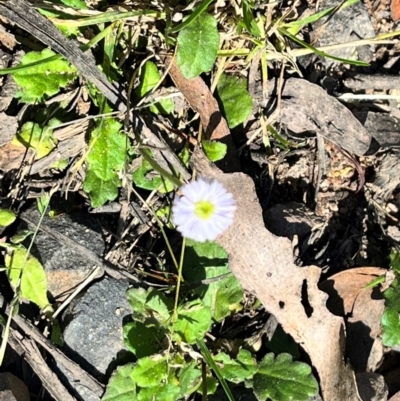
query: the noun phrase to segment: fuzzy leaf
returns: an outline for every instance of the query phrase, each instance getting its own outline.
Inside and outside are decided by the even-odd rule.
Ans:
[[[129,365],[119,366],[116,370],[111,377],[107,386],[106,391],[103,397],[102,396],[102,401],[137,401],[136,388],[136,383],[132,380],[131,375],[135,367],[135,364],[127,364]]]
[[[137,187],[148,190],[157,190],[162,193],[166,193],[171,192],[174,188],[174,186],[169,180],[162,177],[156,172],[154,172],[153,168],[146,159],[143,159],[141,167],[140,167],[133,172],[132,177],[133,181]]]
[[[13,74],[13,77],[19,87],[17,94],[21,101],[27,103],[33,103],[38,101],[42,101],[58,93],[60,89],[64,87],[71,82],[77,77],[77,69],[64,60],[56,60],[46,63],[37,65],[33,67],[21,70]],[[19,65],[24,65],[43,60],[57,54],[49,49],[45,49],[41,52],[30,52],[23,56]]]
[[[120,133],[121,124],[112,118],[101,122],[97,128],[92,133],[92,137],[90,145],[92,146],[87,158],[88,167],[86,177],[83,186],[84,189],[90,196],[93,207],[98,207],[104,204],[108,200],[114,200],[118,195],[118,189],[121,185],[121,181],[118,174],[123,168],[125,163],[127,150],[127,140],[126,136]]]
[[[135,316],[143,318],[154,318],[161,324],[165,324],[170,318],[171,314],[170,312],[173,307],[173,302],[161,292],[153,289],[144,290],[142,287],[130,289],[127,293],[127,298],[133,311]]]
[[[244,79],[240,79],[236,77],[223,74],[220,79],[217,86],[217,90],[222,104],[222,108],[230,128],[233,128],[245,121],[252,111],[252,100],[247,90],[247,81]]]
[[[21,127],[21,131],[14,137],[12,143],[16,145],[20,145],[24,146],[28,148],[32,148],[36,150],[36,159],[40,159],[46,156],[55,148],[57,141],[53,136],[53,130],[50,125],[46,126],[42,126],[38,124],[31,122],[27,122]],[[53,124],[57,121],[53,120],[49,124]]]
[[[382,314],[381,322],[383,334],[382,337],[383,344],[388,347],[391,347],[400,344],[400,324],[399,313],[394,309],[390,308],[386,308],[383,315]]]
[[[27,250],[23,248],[13,250],[12,254],[8,254],[5,259],[5,264],[7,268],[7,274],[11,285],[15,290],[18,285],[20,277],[21,275],[20,288],[20,292],[21,298],[25,299],[34,303],[42,309],[50,310],[52,309],[47,298],[47,282],[45,273],[42,265],[36,258],[31,255],[27,255]],[[24,264],[26,257],[27,257],[26,263]]]
[[[211,326],[211,313],[210,308],[205,306],[202,301],[194,301],[184,304],[178,311],[178,318],[175,324],[174,340],[179,341],[183,341],[189,344],[194,344],[198,338],[202,339]]]
[[[105,181],[100,178],[92,171],[88,171],[86,175],[85,180],[83,184],[83,188],[85,192],[89,194],[91,201],[92,207],[96,208],[101,206],[110,200],[111,201],[115,199],[118,195],[118,190],[121,184],[121,180],[116,176],[109,180]]]
[[[139,97],[142,97],[146,95],[157,85],[161,78],[161,75],[155,63],[147,61],[143,67],[141,74],[140,83],[136,91]],[[174,102],[170,99],[164,99],[159,102],[149,107],[153,113],[158,114],[158,113],[167,114],[171,113],[174,109]]]
[[[181,392],[181,397],[186,397],[188,396],[198,389],[202,380],[202,374],[199,368],[199,363],[193,359],[191,362],[185,364],[182,368],[179,374],[179,384]]]
[[[219,46],[219,34],[217,28],[217,22],[215,18],[207,14],[202,14],[193,22],[187,27],[181,30],[178,37],[177,63],[182,73],[188,80],[196,77],[202,73],[210,70],[214,64]]]
[[[148,327],[143,323],[139,321],[136,321],[125,324],[123,328],[123,334],[124,342],[127,348],[139,358],[147,357],[156,353],[162,348],[160,344],[164,337],[164,334],[160,330],[153,327]]]
[[[227,145],[221,142],[208,140],[206,140],[202,142],[202,144],[203,150],[210,161],[215,162],[220,160],[224,158],[227,152]]]
[[[238,355],[236,360],[232,359],[226,354],[222,351],[213,358],[217,364],[221,372],[223,377],[227,380],[235,383],[239,383],[247,379],[250,379],[257,371],[257,363],[248,350],[241,349]]]
[[[397,276],[393,281],[390,286],[385,290],[383,294],[385,299],[385,307],[388,308],[395,310],[400,313],[400,278]]]
[[[259,365],[259,371],[253,377],[254,392],[258,400],[263,401],[269,398],[273,401],[306,401],[311,397],[318,393],[318,383],[312,375],[310,366],[301,362],[294,362],[291,355],[287,354],[280,354],[274,360],[274,353],[269,353],[263,359]]]
[[[89,165],[89,170],[94,172],[99,178],[105,181],[111,180],[124,166],[127,150],[127,136],[119,132],[122,126],[122,125],[114,119],[109,119],[103,121],[92,133],[91,145],[93,141],[94,144],[87,158],[87,161]]]
[[[186,282],[197,282],[205,279],[217,277],[231,272],[228,267],[228,256],[225,250],[214,242],[199,243],[194,241],[187,240],[183,270]],[[243,293],[241,286],[237,280],[233,275],[229,275],[209,284],[197,287],[194,291],[210,309],[214,320],[219,321],[232,313],[240,310]]]
[[[140,287],[136,288],[132,288],[126,292],[127,299],[134,313],[140,316],[145,316],[146,314],[146,309],[145,305],[148,293],[144,288]]]
[[[157,387],[152,387],[141,389],[138,395],[138,401],[147,401],[151,400],[162,401],[178,401],[180,398],[180,389],[176,383],[172,382],[173,383],[162,384]]]
[[[166,324],[171,316],[170,312],[173,308],[173,304],[170,298],[167,298],[164,294],[159,291],[155,290],[151,290],[148,295],[146,301],[146,306],[151,312],[151,316],[154,316],[160,324]]]
[[[166,358],[159,355],[156,355],[152,357],[147,357],[139,359],[135,368],[131,375],[132,378],[138,386],[143,387],[152,387],[157,386],[161,383],[167,378],[168,372],[168,366]]]
[[[16,217],[16,216],[11,210],[5,209],[0,209],[0,227],[6,227],[10,225],[15,221]]]

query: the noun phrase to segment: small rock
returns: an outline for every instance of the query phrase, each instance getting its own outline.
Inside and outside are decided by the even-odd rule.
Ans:
[[[128,282],[124,280],[118,280],[110,278],[106,278],[92,285],[84,295],[72,303],[64,314],[63,318],[65,322],[69,322],[64,330],[65,352],[91,374],[101,380],[103,379],[111,362],[116,360],[117,355],[121,350],[125,349],[122,334],[123,319],[132,313],[125,294],[128,288]]]
[[[355,40],[359,40],[363,38],[374,37],[375,33],[372,22],[370,20],[367,8],[363,2],[359,2],[349,7],[340,10],[332,16],[324,17],[313,24],[313,32],[318,35],[318,46],[325,46],[350,42]],[[337,57],[349,59],[357,59],[368,62],[372,60],[373,56],[373,52],[370,46],[361,46],[359,47],[346,47],[336,50],[328,51],[329,54]],[[319,5],[321,9],[325,9],[329,7],[334,7],[340,4],[340,0],[323,0]],[[324,61],[325,66],[329,67],[339,62],[326,58]],[[330,21],[325,25],[328,17]]]
[[[32,251],[32,254],[40,260],[46,272],[49,293],[60,301],[66,298],[69,292],[84,280],[97,265],[87,259],[80,253],[63,245],[39,229]],[[57,216],[56,218],[44,217],[43,222],[51,229],[67,236],[81,245],[101,255],[104,249],[104,244],[98,223],[94,217],[88,214],[79,211]],[[38,221],[40,215],[35,207],[27,211],[27,216],[33,221]]]
[[[0,401],[30,401],[30,396],[29,391],[27,387],[24,382],[17,377],[7,371],[6,373],[0,373]]]
[[[363,401],[386,401],[388,396],[388,390],[383,376],[379,374],[370,372],[365,372],[361,373],[357,373],[356,378],[358,389],[360,396]]]
[[[362,123],[364,127],[372,136],[378,142],[381,147],[391,147],[400,145],[400,121],[395,117],[387,113],[381,113],[366,111],[354,113],[355,117]]]

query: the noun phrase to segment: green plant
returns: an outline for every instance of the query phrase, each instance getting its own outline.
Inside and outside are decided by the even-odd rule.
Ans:
[[[385,346],[390,347],[400,344],[400,321],[399,317],[400,309],[400,253],[395,249],[390,256],[391,261],[390,266],[391,271],[394,276],[389,283],[389,287],[383,293],[385,300],[385,309],[381,320],[382,332],[382,341]]]
[[[34,302],[46,315],[52,315],[53,309],[47,297],[47,284],[45,272],[39,260],[32,256],[30,251],[42,220],[48,207],[53,191],[42,195],[38,202],[38,207],[41,214],[39,225],[34,232],[25,230],[18,233],[10,239],[10,243],[4,242],[0,243],[1,247],[6,249],[5,264],[5,270],[11,286],[14,291],[14,296],[10,304],[10,309],[8,313],[8,318],[4,325],[3,335],[0,350],[0,365],[2,364],[8,339],[9,331],[12,318],[18,311],[19,303],[25,301]],[[11,211],[2,209],[0,212],[0,225],[6,227],[14,222],[16,218],[15,214]],[[33,236],[27,249],[21,244],[29,235]]]
[[[235,358],[221,351],[212,356],[204,341],[205,335],[215,323],[238,311],[241,307],[242,291],[236,279],[228,273],[226,253],[221,247],[212,242],[198,243],[189,240],[186,245],[183,275],[188,286],[198,282],[200,277],[204,279],[215,278],[213,283],[196,286],[184,294],[175,312],[173,298],[168,293],[155,289],[132,288],[127,293],[127,298],[132,308],[132,322],[126,323],[123,329],[125,345],[137,358],[137,362],[117,368],[109,383],[103,400],[110,401],[137,400],[142,401],[154,398],[158,401],[174,401],[183,399],[194,392],[204,392],[203,381],[206,381],[207,394],[211,394],[216,390],[218,383],[212,376],[213,371],[231,398],[232,394],[226,381],[237,384],[241,383],[253,389],[257,399],[265,401],[269,396],[272,400],[283,401],[294,399],[305,400],[318,391],[318,384],[311,374],[311,368],[305,364],[293,361],[289,354],[281,354],[275,359],[273,354],[268,354],[259,364],[249,351],[241,349]],[[207,363],[206,375],[202,374],[202,360],[196,348],[196,344]]]

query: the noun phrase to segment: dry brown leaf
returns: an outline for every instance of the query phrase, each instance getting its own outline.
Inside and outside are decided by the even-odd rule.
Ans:
[[[356,372],[363,372],[371,368],[371,364],[375,365],[379,362],[383,355],[383,347],[375,343],[381,333],[380,322],[384,309],[384,300],[378,287],[366,289],[364,287],[377,277],[385,274],[386,270],[374,267],[360,267],[343,271],[334,275],[327,280],[320,284],[320,288],[329,294],[329,299],[327,305],[330,311],[339,316],[350,316],[347,320],[347,331],[346,354],[350,358],[352,365]],[[374,362],[370,361],[371,353],[374,346],[374,354],[372,355]]]
[[[394,22],[398,21],[400,18],[400,0],[391,0],[391,12],[392,18]]]
[[[225,174],[210,164],[202,151],[198,149],[192,154],[196,169],[200,175],[218,179],[235,198],[237,203],[235,223],[216,241],[228,251],[231,270],[241,283],[243,287],[257,296],[268,311],[274,315],[285,331],[293,337],[295,341],[305,349],[318,373],[323,396],[326,401],[360,401],[356,386],[354,372],[344,361],[343,351],[345,344],[345,328],[343,319],[330,313],[326,307],[327,294],[319,290],[318,283],[320,276],[320,269],[314,266],[299,267],[294,264],[291,244],[288,239],[274,236],[265,227],[260,206],[255,191],[254,183],[250,177],[241,173]],[[305,308],[302,301],[310,306]]]
[[[83,122],[72,124],[54,132],[54,137],[59,141],[56,148],[48,155],[42,159],[34,162],[30,170],[30,174],[34,174],[38,172],[49,168],[56,161],[76,156],[86,147],[85,136],[86,131],[89,125],[89,121],[83,121]],[[33,150],[31,148],[26,154],[26,148],[21,145],[14,145],[11,141],[3,146],[0,146],[0,170],[9,171],[20,168],[24,160],[29,161],[33,154]]]
[[[201,122],[205,132],[205,138],[219,141],[227,145],[227,156],[217,164],[225,171],[230,172],[240,171],[240,167],[236,152],[236,148],[226,121],[221,113],[217,102],[210,90],[201,77],[190,79],[185,78],[176,64],[174,60],[167,60],[169,73],[176,86],[182,93],[188,102],[191,108],[200,115]]]

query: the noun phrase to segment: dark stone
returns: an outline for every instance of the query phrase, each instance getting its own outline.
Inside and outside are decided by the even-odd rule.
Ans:
[[[80,298],[73,301],[62,317],[67,324],[64,331],[65,353],[78,363],[91,374],[99,380],[103,380],[111,363],[117,361],[117,355],[121,350],[125,350],[122,333],[123,319],[132,313],[131,309],[125,295],[128,288],[128,282],[124,280],[119,280],[107,278],[91,286],[87,292]]]

